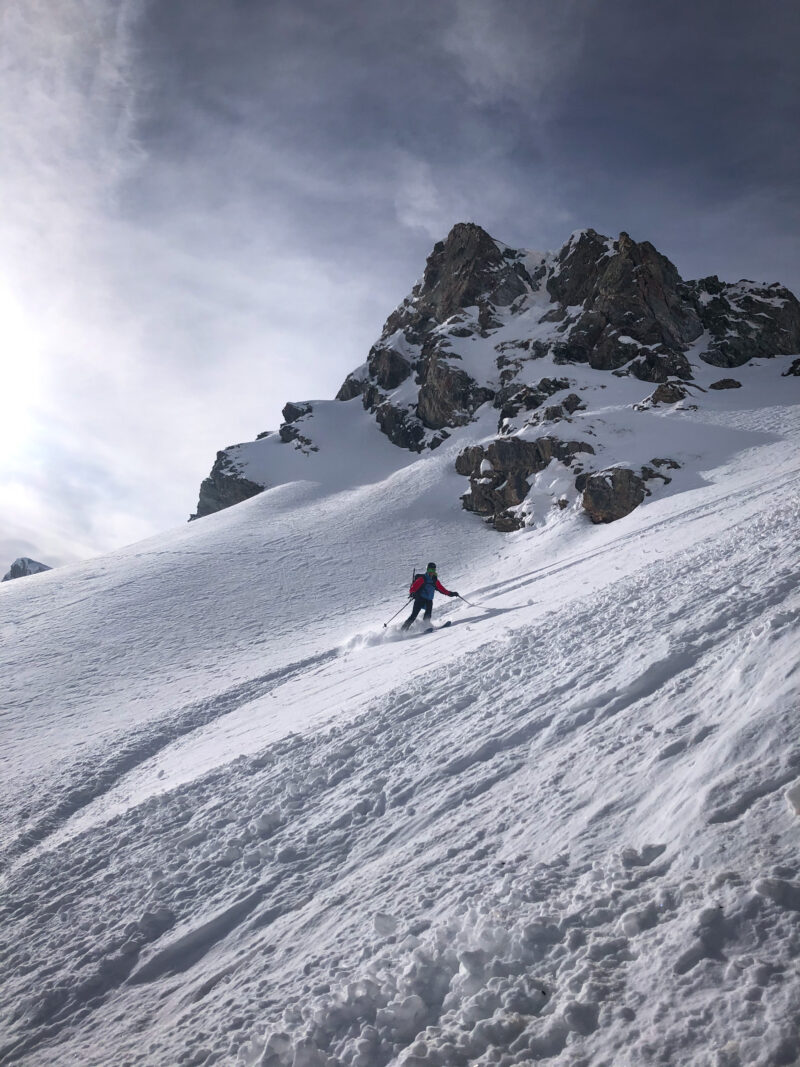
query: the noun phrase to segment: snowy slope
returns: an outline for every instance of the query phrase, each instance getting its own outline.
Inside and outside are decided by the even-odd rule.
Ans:
[[[553,465],[538,475],[529,502],[536,524],[504,537],[462,511],[454,459],[465,443],[496,432],[496,415],[457,430],[435,451],[413,458],[349,416],[359,402],[314,406],[319,454],[263,442],[288,460],[283,482],[241,505],[120,552],[1,588],[3,941],[0,958],[0,1062],[59,1065],[261,1063],[269,1067],[486,1064],[792,1064],[800,1055],[800,867],[796,848],[800,805],[798,522],[800,515],[797,379],[780,377],[791,358],[736,369],[743,388],[706,395],[701,406],[635,411],[649,386],[582,368],[581,388],[604,396],[587,425],[604,457],[624,463],[629,449],[676,457],[684,466],[634,513],[612,526],[591,527],[573,494],[565,511],[552,506],[567,489]],[[381,625],[402,603],[411,569],[436,559],[443,582],[472,602],[437,600],[436,616],[454,624],[442,633],[402,635]],[[371,431],[367,467],[331,460],[330,441]]]

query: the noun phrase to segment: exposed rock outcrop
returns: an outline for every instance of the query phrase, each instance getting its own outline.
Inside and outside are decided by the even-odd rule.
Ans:
[[[446,321],[464,309],[476,307],[485,328],[490,328],[495,307],[508,307],[534,283],[522,262],[523,253],[500,245],[481,227],[472,223],[459,223],[454,226],[445,240],[437,243],[427,261],[422,281],[413,291],[410,298],[388,318],[384,332],[390,336],[399,330],[404,331],[409,340],[418,343],[434,327]]]
[[[498,431],[503,431],[506,420],[513,419],[522,411],[530,412],[540,408],[553,395],[569,388],[570,380],[566,378],[552,378],[544,377],[535,385],[523,385],[517,382],[503,388],[494,397],[494,406],[500,408]]]
[[[688,392],[684,385],[678,382],[666,382],[659,385],[653,393],[650,398],[653,405],[664,404],[674,404],[686,399]]]
[[[800,377],[800,358],[793,360],[793,361],[788,369],[783,373],[782,377],[795,376]]]
[[[360,395],[365,408],[374,413],[381,428],[394,443],[416,452],[442,443],[442,429],[468,423],[476,409],[495,396],[495,388],[478,382],[457,364],[461,359],[453,344],[459,339],[485,334],[499,325],[494,312],[526,294],[535,283],[522,263],[523,253],[503,247],[475,223],[456,224],[445,241],[437,243],[427,261],[424,275],[407,299],[388,317],[379,340],[371,349],[365,366],[347,377],[335,398],[345,401]],[[389,396],[414,374],[414,399],[398,402]],[[438,329],[445,322],[452,324],[446,334]]]
[[[674,265],[648,242],[636,243],[623,231],[615,243],[589,229],[574,236],[558,255],[558,266],[547,282],[548,291],[565,309],[580,307],[579,313],[566,321],[562,328],[569,336],[556,350],[559,362],[587,362],[592,368],[609,370],[623,366],[638,356],[633,373],[644,380],[659,382],[675,372],[674,367],[685,346],[701,335],[703,327],[695,308],[680,297],[681,280]],[[679,364],[684,375],[692,376],[686,361]]]
[[[763,354],[800,348],[800,318],[796,299],[781,286],[758,287],[749,282],[726,285],[713,278],[684,283],[674,265],[647,241],[638,243],[623,231],[615,241],[589,229],[575,233],[557,255],[524,252],[502,245],[474,223],[456,225],[428,258],[423,278],[389,318],[365,365],[347,377],[336,398],[348,401],[358,396],[393,443],[416,452],[439,444],[449,428],[469,423],[481,405],[490,400],[501,411],[500,423],[541,405],[543,388],[532,385],[527,372],[531,362],[550,353],[557,364],[584,363],[595,369],[625,373],[656,384],[693,379],[687,351],[708,331],[708,350],[700,349],[700,358],[727,366]],[[478,379],[464,366],[464,343],[487,335],[520,315],[520,335],[498,342],[494,366]],[[524,336],[534,326],[536,336]]]
[[[644,479],[632,470],[622,467],[613,467],[587,476],[582,483],[583,491],[582,506],[593,523],[597,524],[613,522],[627,515],[642,503],[647,493]]]
[[[703,392],[706,391],[694,382],[678,381],[673,380],[659,384],[653,392],[642,401],[634,405],[635,410],[644,411],[663,405],[674,405],[688,399],[692,394],[692,390]],[[693,408],[697,406],[693,404],[687,406]]]
[[[282,409],[282,415],[284,420],[284,424],[289,424],[297,422],[300,419],[312,413],[313,409],[312,405],[307,402],[298,404],[291,402],[287,402]]]
[[[1,580],[4,582],[46,571],[52,569],[51,567],[27,557],[18,557],[11,565],[8,571]]]
[[[582,507],[594,524],[613,522],[631,513],[651,492],[646,483],[658,479],[666,486],[673,480],[664,470],[677,470],[681,465],[674,460],[667,458],[653,458],[638,473],[628,467],[614,466],[598,472],[581,473],[576,479],[576,488],[582,492]]]
[[[577,410],[584,410],[586,406],[577,394],[571,393],[559,403],[547,405],[526,420],[525,426],[532,426],[563,421],[571,421],[571,417]],[[504,427],[505,431],[509,427]]]
[[[466,424],[475,410],[494,395],[491,390],[483,389],[464,371],[451,365],[441,352],[434,351],[431,355],[418,396],[417,415],[424,426],[434,430]]]
[[[460,453],[456,461],[456,471],[470,478],[470,490],[461,497],[464,509],[482,516],[496,529],[503,532],[518,529],[524,525],[524,517],[512,510],[522,504],[531,488],[530,479],[537,473],[545,469],[554,458],[569,466],[579,453],[593,453],[593,448],[585,442],[563,441],[550,436],[531,441],[515,437],[500,437],[487,446],[470,446]]]
[[[218,452],[210,474],[201,484],[197,508],[196,512],[190,516],[190,521],[198,519],[248,499],[263,491],[265,487],[244,477],[226,449]]]
[[[672,478],[668,475],[660,468],[665,465],[672,469],[678,469],[679,465],[675,461],[669,460],[652,460],[654,466],[646,465],[642,467],[640,472],[641,476],[645,482],[657,479],[661,481],[663,485],[671,484]],[[650,490],[648,487],[646,495],[650,495]]]
[[[631,362],[627,372],[642,381],[664,383],[671,377],[677,377],[687,381],[693,377],[690,365],[686,356],[680,352],[662,352],[648,351]]]
[[[790,355],[800,350],[800,303],[789,290],[777,283],[762,285],[746,280],[731,284],[723,283],[715,276],[684,284],[684,291],[694,304],[703,326],[710,333],[710,343],[700,357],[708,364],[723,367],[738,367],[755,358],[769,358],[778,355]]]
[[[302,433],[299,424],[313,413],[313,406],[309,403],[297,404],[290,402],[283,407],[282,414],[285,421],[280,425],[278,433],[281,441],[285,444],[295,442],[295,447],[306,453],[318,451],[317,447],[309,436]]]
[[[586,405],[580,396],[574,393],[571,393],[562,401],[561,406],[568,415],[573,415],[577,410],[586,410]]]
[[[737,389],[742,387],[742,383],[735,379],[731,378],[724,378],[709,384],[708,388],[712,390],[720,390]]]

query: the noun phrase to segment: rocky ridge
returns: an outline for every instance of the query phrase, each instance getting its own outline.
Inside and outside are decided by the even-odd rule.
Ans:
[[[460,223],[431,251],[421,280],[388,318],[365,363],[348,375],[335,398],[339,403],[357,400],[394,446],[416,453],[438,448],[459,429],[481,421],[482,439],[466,446],[456,458],[456,470],[470,481],[461,504],[503,532],[517,529],[531,520],[524,505],[534,477],[554,462],[571,471],[573,491],[581,494],[584,511],[593,522],[609,522],[629,512],[651,492],[646,482],[670,480],[647,454],[609,469],[590,460],[596,449],[586,437],[591,435],[590,406],[581,390],[589,372],[605,372],[656,387],[634,406],[641,412],[670,405],[695,404],[704,390],[694,381],[700,364],[732,369],[758,359],[800,352],[800,304],[785,287],[742,281],[729,285],[714,277],[684,282],[674,265],[648,242],[637,243],[624,231],[614,240],[589,229],[575,232],[557,253],[539,253],[505,246],[474,223]],[[239,463],[234,448],[219,453],[210,477],[203,483],[196,518],[252,496],[268,484]],[[277,439],[308,456],[315,451],[313,406],[287,403]],[[485,439],[486,413],[495,412],[495,438]],[[735,379],[723,378],[708,388],[736,388]],[[568,494],[554,500],[560,508],[569,505]]]
[[[196,512],[189,517],[191,521],[219,511],[250,498],[262,492],[265,486],[249,479],[245,476],[242,468],[231,455],[237,446],[228,446],[228,449],[218,451],[215,462],[209,475],[201,484]]]
[[[0,580],[4,582],[51,570],[51,567],[42,563],[26,557],[18,557],[11,565],[4,577]]]

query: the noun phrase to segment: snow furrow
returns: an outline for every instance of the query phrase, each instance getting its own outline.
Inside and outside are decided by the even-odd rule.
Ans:
[[[29,822],[0,853],[0,871],[28,851],[44,842],[70,819],[107,792],[126,775],[176,741],[264,695],[293,677],[304,675],[318,665],[336,658],[338,650],[330,650],[237,685],[215,696],[195,702],[187,707],[167,712],[160,721],[151,721],[144,727],[124,735],[117,744],[107,749],[99,764],[96,754],[65,770],[63,783],[47,783],[47,789],[29,801],[29,808],[39,803],[47,809],[29,818]],[[58,784],[64,792],[60,797]]]

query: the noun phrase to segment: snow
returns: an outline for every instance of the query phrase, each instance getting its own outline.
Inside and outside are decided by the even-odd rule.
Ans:
[[[414,456],[392,445],[385,436],[376,431],[374,417],[364,411],[359,398],[344,402],[327,400],[310,401],[312,412],[292,424],[320,450],[316,453],[297,441],[286,445],[275,432],[258,440],[233,446],[226,451],[245,478],[274,488],[289,483],[310,482],[317,492],[329,493],[383,480],[391,473],[413,462]],[[347,464],[345,457],[353,457]]]
[[[791,356],[735,369],[742,390],[702,392],[720,373],[690,354],[699,390],[680,406],[635,410],[653,386],[588,369],[532,359],[529,377],[567,376],[590,405],[556,430],[593,443],[597,468],[664,455],[683,464],[633,514],[610,526],[594,527],[582,516],[568,469],[554,463],[538,475],[524,504],[534,525],[503,537],[459,508],[467,482],[452,470],[461,447],[494,436],[498,412],[488,407],[431,453],[415,456],[388,444],[358,402],[317,402],[298,426],[320,449],[307,455],[273,435],[238,449],[237,462],[273,487],[238,506],[109,555],[0,589],[3,852],[0,965],[0,1061],[33,1065],[260,1064],[264,1067],[412,1067],[468,1064],[773,1065],[800,1057],[800,914],[798,709],[800,460],[796,379],[780,378]],[[398,631],[410,576],[430,559],[468,602],[437,597],[433,618],[453,625],[429,636]]]

